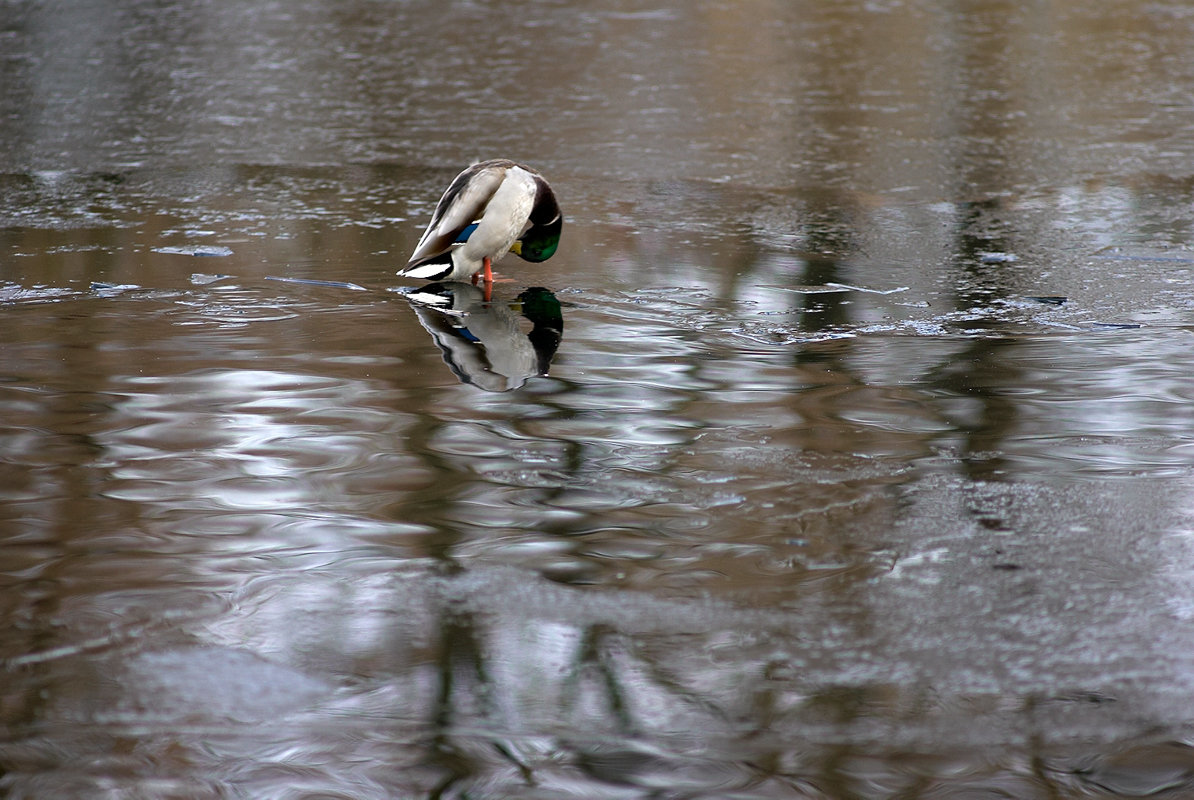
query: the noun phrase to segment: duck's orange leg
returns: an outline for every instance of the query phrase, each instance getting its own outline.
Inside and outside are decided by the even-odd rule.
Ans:
[[[473,276],[473,285],[476,286],[476,279],[481,278],[485,279],[484,287],[485,289],[485,295],[481,297],[488,303],[493,295],[493,261],[487,258],[481,258],[482,270]]]
[[[490,258],[484,256],[483,261],[483,269],[471,277],[471,282],[474,286],[478,283],[479,279],[483,278],[486,284],[492,284],[494,281],[492,270],[492,262]]]
[[[485,303],[491,300],[492,289],[494,281],[491,264],[491,259],[487,257],[483,259],[483,297]]]

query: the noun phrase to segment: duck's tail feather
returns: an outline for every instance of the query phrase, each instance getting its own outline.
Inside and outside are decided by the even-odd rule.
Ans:
[[[398,276],[432,281],[441,280],[450,275],[453,269],[452,261],[425,261],[412,264],[397,272]]]

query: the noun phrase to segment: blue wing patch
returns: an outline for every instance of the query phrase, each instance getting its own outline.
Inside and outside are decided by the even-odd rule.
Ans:
[[[457,244],[466,242],[478,226],[479,223],[475,222],[465,227],[458,236],[455,241]]]

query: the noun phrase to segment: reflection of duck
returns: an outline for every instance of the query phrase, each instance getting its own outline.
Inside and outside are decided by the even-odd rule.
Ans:
[[[429,280],[476,280],[480,271],[487,285],[492,284],[491,262],[510,251],[527,261],[540,262],[552,257],[558,246],[563,219],[553,192],[544,178],[535,170],[508,160],[501,159],[481,162],[466,169],[454,179],[438,203],[429,226],[421,238],[407,266],[397,273],[401,276]]]
[[[432,335],[447,364],[462,382],[471,383],[487,391],[507,391],[521,386],[529,377],[546,374],[562,337],[563,320],[559,302],[553,293],[543,288],[531,288],[521,293],[514,304],[487,303],[481,290],[467,283],[451,282],[431,284],[406,295],[424,328]],[[521,331],[516,310],[533,323],[529,334]]]

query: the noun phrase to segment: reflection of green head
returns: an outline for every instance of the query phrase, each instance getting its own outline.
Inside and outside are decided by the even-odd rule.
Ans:
[[[547,289],[540,287],[532,287],[521,293],[518,298],[523,316],[532,322],[533,327],[528,337],[536,354],[538,374],[546,375],[552,359],[558,348],[562,338],[563,323],[561,305],[556,296]]]
[[[549,290],[542,287],[532,287],[519,294],[518,299],[521,303],[522,314],[537,328],[549,328],[562,332],[563,324],[561,304],[556,295]]]
[[[558,216],[554,221],[544,225],[533,225],[510,250],[526,261],[535,262],[542,262],[553,256],[558,247],[563,223],[562,216]]]

